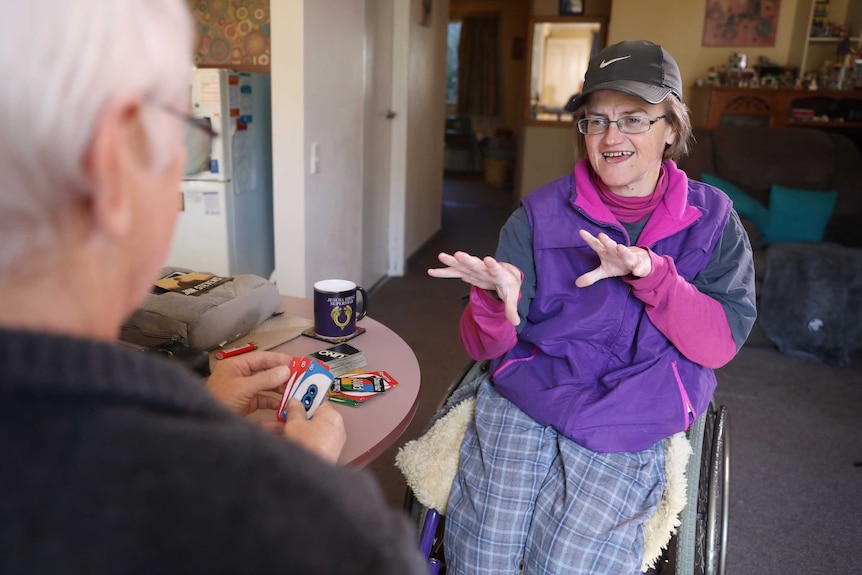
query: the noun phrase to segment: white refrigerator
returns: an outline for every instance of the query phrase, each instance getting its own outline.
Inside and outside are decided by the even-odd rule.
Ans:
[[[175,233],[166,264],[226,276],[249,273],[269,278],[274,270],[270,75],[266,74],[248,74],[225,69],[195,69],[192,74],[191,93],[191,111],[196,118],[208,118],[218,137],[214,138],[210,156],[199,165],[196,173],[184,176],[180,189],[179,210]]]

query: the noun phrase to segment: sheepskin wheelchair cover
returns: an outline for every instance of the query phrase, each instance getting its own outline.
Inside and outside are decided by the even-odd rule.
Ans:
[[[405,444],[398,452],[395,461],[418,501],[427,508],[432,508],[445,515],[452,486],[459,462],[461,444],[475,412],[475,396],[471,396],[452,406],[444,406],[445,414],[437,418],[422,436]],[[654,565],[680,524],[679,515],[687,503],[685,470],[693,450],[683,431],[667,439],[665,443],[666,458],[665,462],[666,484],[662,499],[655,513],[644,525],[644,553],[641,571],[646,571]]]

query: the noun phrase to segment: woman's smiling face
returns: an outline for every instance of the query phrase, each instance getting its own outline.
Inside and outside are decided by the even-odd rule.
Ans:
[[[605,118],[612,122],[604,134],[584,135],[588,159],[594,171],[612,192],[625,196],[647,196],[653,192],[657,181],[666,145],[673,143],[676,135],[668,121],[660,120],[652,125],[649,131],[637,134],[623,134],[614,122],[624,116],[646,116],[652,121],[666,112],[663,104],[650,104],[641,99],[623,92],[611,90],[600,90],[591,94],[585,108],[586,118]]]

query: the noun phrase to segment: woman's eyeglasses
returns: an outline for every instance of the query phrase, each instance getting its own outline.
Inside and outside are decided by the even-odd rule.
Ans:
[[[638,115],[621,117],[614,121],[605,118],[595,117],[587,117],[582,119],[577,122],[578,129],[581,134],[588,135],[599,135],[607,132],[611,124],[616,124],[621,133],[630,134],[637,134],[649,131],[652,125],[662,119],[666,118],[666,115],[661,115],[654,119],[644,116],[639,116]]]
[[[187,160],[184,175],[190,175],[209,170],[210,159],[213,140],[218,137],[218,133],[213,129],[209,118],[198,118],[176,110],[169,106],[155,102],[151,102],[161,110],[183,121],[185,125],[184,141],[187,155]]]

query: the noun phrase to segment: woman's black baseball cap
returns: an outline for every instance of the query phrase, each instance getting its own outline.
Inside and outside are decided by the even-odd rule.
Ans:
[[[591,59],[586,73],[582,92],[571,97],[565,107],[567,112],[574,112],[583,105],[587,96],[596,90],[616,90],[636,96],[652,104],[659,104],[671,93],[682,102],[682,86],[680,70],[672,56],[660,46],[650,41],[638,40],[618,42],[601,50],[597,56]]]

